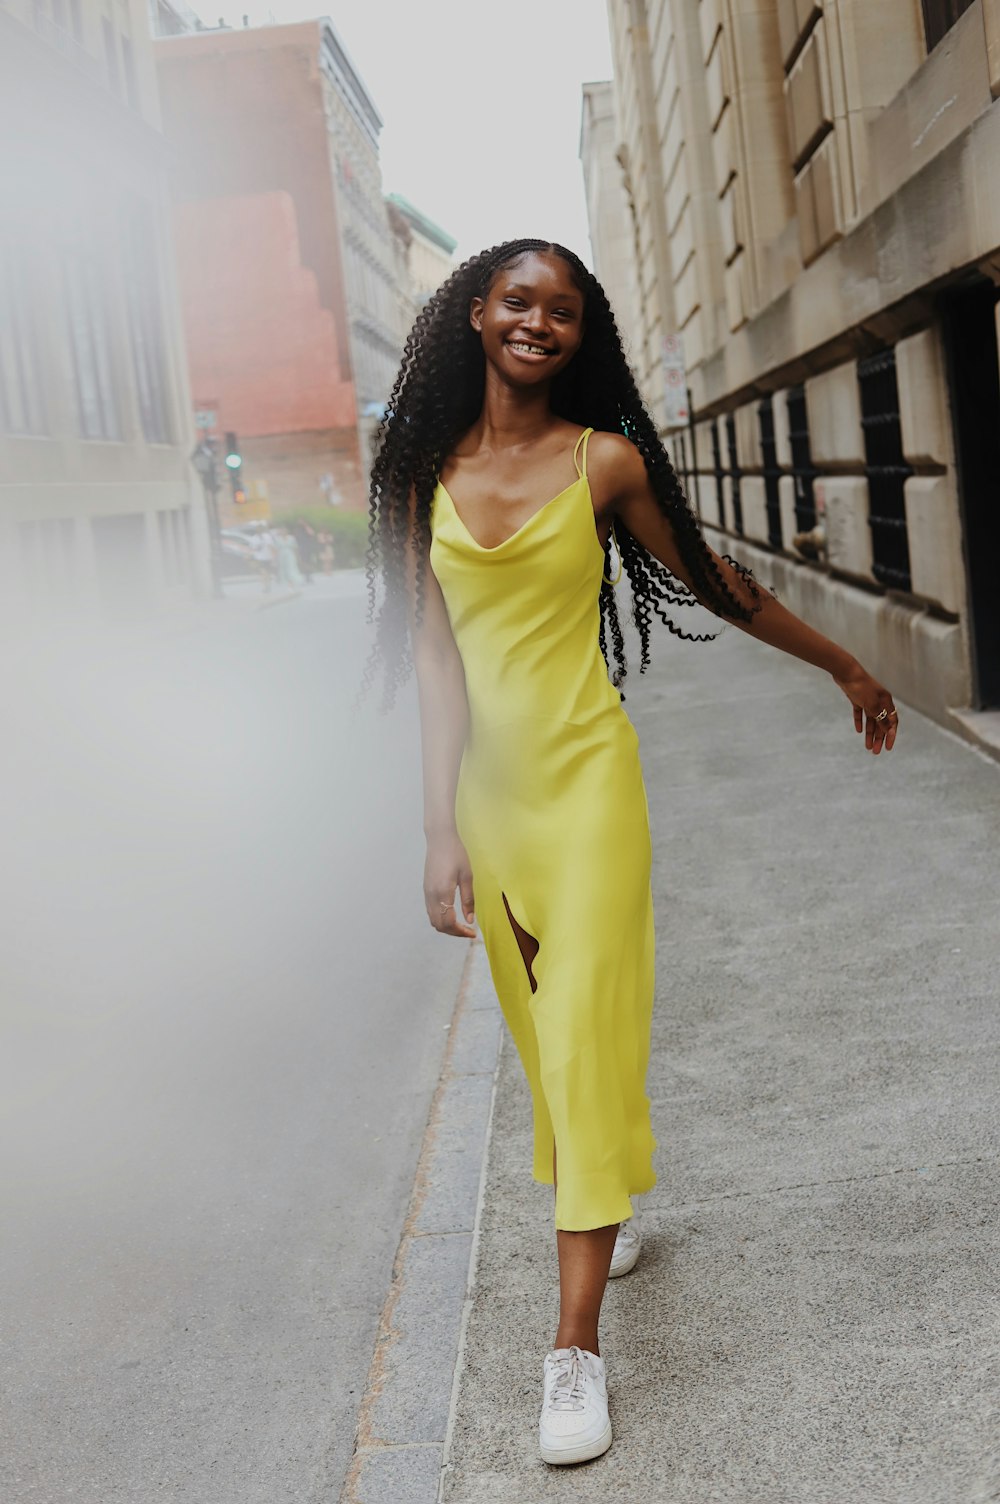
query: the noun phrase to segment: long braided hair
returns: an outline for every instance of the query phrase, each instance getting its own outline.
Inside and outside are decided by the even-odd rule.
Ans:
[[[583,339],[573,359],[552,381],[549,406],[556,415],[586,427],[625,434],[642,454],[655,500],[671,524],[678,548],[701,600],[718,615],[746,621],[759,609],[760,590],[748,569],[725,556],[744,580],[752,605],[733,593],[710,553],[633,379],[608,299],[598,280],[574,253],[560,245],[534,238],[504,242],[462,263],[425,304],[414,323],[378,434],[370,484],[367,558],[368,622],[375,625],[374,643],[364,671],[362,694],[367,692],[380,665],[385,673],[383,708],[389,708],[413,664],[407,628],[407,548],[416,546],[416,620],[422,615],[430,534],[430,508],[439,473],[451,451],[480,415],[485,386],[485,358],[479,334],[468,323],[471,299],[485,298],[497,273],[532,252],[558,255],[567,263],[584,298]],[[696,598],[616,520],[615,534],[632,593],[632,616],[641,644],[640,673],[648,668],[651,622],[654,614],[673,634],[689,641],[708,641],[715,635],[686,632],[671,618],[668,607],[696,605]],[[614,587],[604,581],[600,594],[600,645],[615,687],[620,689],[628,670]],[[377,602],[379,572],[384,596]],[[412,521],[409,500],[412,491],[415,503]]]

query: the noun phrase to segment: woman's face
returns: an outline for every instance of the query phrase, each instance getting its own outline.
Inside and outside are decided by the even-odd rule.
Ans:
[[[583,336],[584,295],[575,284],[569,265],[558,255],[532,252],[496,274],[485,298],[473,298],[470,307],[470,323],[480,333],[487,361],[512,384],[526,386],[547,383],[567,365],[580,346]]]

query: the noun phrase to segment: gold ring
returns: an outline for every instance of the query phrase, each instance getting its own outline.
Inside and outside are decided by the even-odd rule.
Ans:
[[[887,708],[883,708],[873,719],[877,722],[882,722],[887,719],[890,712]]]
[[[454,907],[454,901],[449,902],[441,902],[439,905],[440,908],[446,910]]]

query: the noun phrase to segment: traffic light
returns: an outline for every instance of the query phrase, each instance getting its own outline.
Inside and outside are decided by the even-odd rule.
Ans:
[[[236,434],[230,430],[225,436],[225,449],[224,460],[230,476],[233,500],[237,505],[245,503],[247,498],[242,478],[242,459]]]

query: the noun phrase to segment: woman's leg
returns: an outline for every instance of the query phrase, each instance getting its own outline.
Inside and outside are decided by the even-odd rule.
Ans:
[[[559,1348],[575,1346],[599,1356],[598,1321],[619,1224],[606,1227],[580,1232],[557,1230],[560,1289],[559,1323],[554,1346]],[[505,895],[501,895],[526,968],[532,992],[537,990],[532,965],[540,944],[514,919]],[[556,1183],[556,1153],[553,1147],[553,1183]]]
[[[598,1322],[619,1224],[586,1231],[557,1230],[560,1289],[559,1323],[554,1344],[556,1348],[575,1346],[599,1356]],[[553,1180],[556,1181],[556,1153],[553,1149]]]

